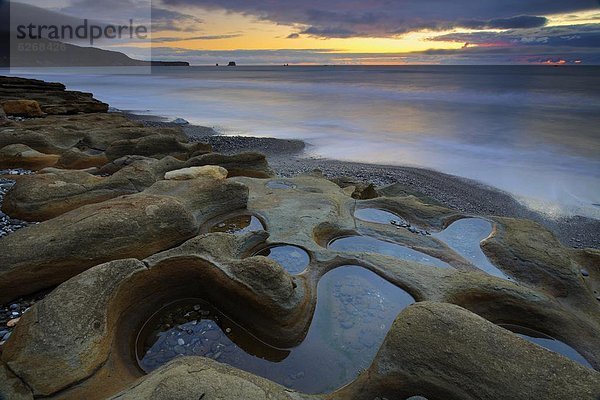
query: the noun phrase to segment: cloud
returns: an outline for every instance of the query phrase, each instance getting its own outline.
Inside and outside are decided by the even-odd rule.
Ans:
[[[473,20],[460,22],[457,24],[463,27],[473,29],[507,29],[530,28],[540,27],[545,25],[548,21],[546,17],[530,16],[516,16],[518,17],[493,19],[488,21],[481,21]]]
[[[561,46],[553,47],[531,45],[525,48],[507,47],[470,47],[462,49],[437,49],[413,52],[385,53],[340,53],[338,49],[289,49],[267,50],[193,50],[170,47],[153,47],[152,52],[153,59],[157,60],[178,61],[187,61],[195,65],[213,65],[217,63],[222,64],[231,61],[235,61],[240,65],[280,65],[287,64],[348,65],[369,63],[373,64],[390,63],[404,64],[419,63],[452,65],[461,64],[481,64],[486,65],[543,63],[550,61],[566,60],[568,64],[575,64],[575,60],[583,60],[583,64],[600,64],[600,54],[596,48],[577,48]],[[135,49],[121,48],[128,54],[137,50]]]
[[[301,36],[297,33],[293,33],[289,35],[285,38],[290,39],[297,39]]]
[[[405,0],[401,1],[383,0],[327,0],[282,1],[262,0],[163,0],[164,4],[172,6],[195,6],[205,9],[221,9],[253,16],[285,25],[302,25],[306,27],[298,32],[320,37],[347,37],[352,35],[367,37],[393,37],[406,32],[425,29],[440,30],[463,26],[469,23],[499,29],[531,28],[541,26],[546,22],[543,16],[556,13],[568,13],[598,8],[598,0],[543,1],[537,0],[465,0],[441,1]]]
[[[167,37],[153,38],[152,42],[155,43],[178,42],[182,41],[205,40],[216,40],[233,38],[243,36],[240,34],[224,34],[222,35],[207,35],[201,36],[185,37],[181,38],[177,37]]]
[[[573,25],[549,27],[544,27],[536,29],[510,30],[499,32],[493,32],[489,31],[468,33],[458,33],[436,36],[429,39],[436,41],[447,41],[463,43],[474,45],[492,47],[514,47],[537,46],[543,45],[548,47],[559,46],[565,46],[581,48],[600,48],[600,24],[585,24],[581,25]]]

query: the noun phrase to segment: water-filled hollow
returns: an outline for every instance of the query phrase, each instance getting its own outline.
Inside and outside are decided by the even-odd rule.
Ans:
[[[281,244],[265,247],[252,255],[257,256],[263,256],[272,259],[278,263],[287,271],[292,274],[300,274],[307,268],[310,262],[310,256],[305,250],[297,246]]]
[[[490,235],[493,229],[492,223],[484,219],[476,218],[466,218],[454,222],[441,232],[433,234],[433,236],[444,243],[467,260],[476,267],[490,275],[504,279],[511,280],[511,278],[501,270],[491,263],[480,247],[480,243]]]
[[[541,332],[521,326],[512,324],[497,324],[500,326],[516,334],[522,338],[528,341],[544,348],[548,350],[562,355],[572,360],[577,362],[586,367],[593,369],[592,365],[579,353],[573,348],[567,344]]]
[[[266,187],[270,188],[271,189],[293,189],[297,187],[296,185],[291,182],[283,180],[274,180],[267,182]]]
[[[401,310],[414,302],[413,296],[369,270],[356,266],[342,266],[328,272],[319,280],[317,302],[312,321],[305,338],[298,346],[287,349],[278,349],[258,340],[212,305],[200,299],[186,299],[172,303],[157,312],[145,323],[138,336],[136,350],[139,366],[148,373],[178,356],[195,355],[209,357],[274,381],[293,389],[307,393],[321,393],[330,392],[354,380],[362,370],[369,367],[393,322]]]
[[[329,244],[328,248],[339,251],[348,252],[364,252],[384,255],[415,262],[431,265],[442,268],[452,268],[448,263],[431,256],[396,243],[389,242],[371,237],[367,236],[347,236],[332,240]]]
[[[265,227],[259,218],[253,215],[246,214],[242,214],[227,218],[212,225],[208,230],[209,233],[218,233],[218,232],[241,235],[251,232],[265,230]]]
[[[398,225],[407,224],[407,221],[392,212],[381,209],[375,208],[357,208],[354,213],[354,217],[358,219],[363,221],[376,223],[383,224],[391,224]]]

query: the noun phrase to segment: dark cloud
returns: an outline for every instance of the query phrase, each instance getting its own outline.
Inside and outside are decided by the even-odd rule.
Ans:
[[[374,37],[389,37],[411,31],[423,29],[439,30],[462,26],[466,23],[476,23],[480,26],[493,27],[500,29],[531,28],[543,25],[545,21],[541,16],[556,13],[565,13],[598,8],[598,0],[571,0],[567,1],[539,0],[455,0],[451,1],[439,0],[426,1],[422,0],[405,0],[401,1],[385,0],[327,0],[282,1],[264,0],[162,0],[166,5],[177,6],[196,6],[206,9],[223,9],[255,16],[259,18],[290,25],[299,24],[306,26],[304,33],[309,35],[327,37],[369,36]]]
[[[516,16],[518,17],[493,19],[488,21],[482,21],[472,20],[459,22],[458,24],[463,27],[473,29],[508,29],[531,28],[544,26],[548,21],[546,17],[532,16]]]
[[[197,36],[180,38],[176,37],[167,37],[153,38],[152,42],[155,43],[180,42],[178,41],[206,40],[216,40],[233,38],[243,36],[240,34],[225,34],[221,35],[211,35]]]
[[[297,33],[293,33],[289,35],[285,38],[290,39],[297,39],[301,36]]]
[[[484,32],[460,33],[437,36],[430,39],[436,41],[450,41],[475,45],[491,47],[511,47],[544,46],[548,47],[559,46],[566,46],[580,48],[596,48],[600,47],[600,24],[587,24],[583,25],[560,26],[550,27],[544,27],[536,29],[512,30],[497,32]]]
[[[355,37],[360,35],[359,33],[348,29],[342,28],[318,28],[313,26],[301,32],[301,34],[312,36],[322,37],[327,38],[333,37],[340,38]]]
[[[151,11],[152,25],[153,31],[185,31],[192,32],[198,30],[198,25],[203,23],[204,21],[196,16],[162,8],[152,7]]]

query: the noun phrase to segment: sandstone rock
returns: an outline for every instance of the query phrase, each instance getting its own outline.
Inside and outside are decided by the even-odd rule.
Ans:
[[[107,319],[106,308],[123,281],[145,269],[144,264],[136,259],[113,261],[108,268],[96,268],[94,272],[84,273],[60,286],[42,301],[36,304],[22,317],[23,321],[17,327],[11,336],[9,344],[2,354],[2,360],[26,382],[36,395],[49,395],[76,381],[86,378],[106,359],[111,339],[105,335],[107,331],[114,328],[115,319]]]
[[[509,218],[495,218],[500,223],[496,233],[482,244],[482,248],[490,259],[515,276],[519,281],[526,282],[559,298],[568,297],[575,297],[588,302],[592,301],[591,297],[586,294],[577,264],[572,261],[570,252],[562,246],[552,233],[536,222]]]
[[[267,380],[206,358],[196,357],[186,357],[177,359],[135,383],[129,388],[110,399],[117,400],[140,399],[173,400],[206,399],[288,400],[315,399],[322,398],[318,396],[311,396],[298,393]]]
[[[137,193],[136,187],[132,187],[131,182],[127,181],[125,185],[114,184],[117,179],[104,178],[92,175],[86,172],[74,170],[46,169],[37,174],[26,176],[13,186],[5,196],[2,206],[2,211],[9,215],[22,220],[39,222],[47,220],[87,204],[92,204],[107,200],[123,195]]]
[[[22,381],[9,370],[4,363],[0,362],[0,385],[0,399],[13,400],[33,400],[33,395],[29,389],[24,385]]]
[[[164,177],[167,180],[185,180],[194,179],[200,177],[205,177],[220,180],[227,178],[228,172],[225,168],[217,166],[203,166],[201,167],[191,167],[167,172]]]
[[[185,167],[188,163],[169,157],[159,160],[137,156],[127,156],[106,165],[93,173],[98,174],[112,173],[110,177],[100,177],[85,171],[75,171],[55,169],[47,169],[21,180],[6,194],[2,208],[4,212],[16,218],[28,221],[44,221],[85,205],[107,200],[123,195],[136,193],[144,190],[164,177],[165,173]],[[238,173],[245,172],[256,175],[269,170],[264,159],[256,160],[250,157],[241,159],[234,156],[222,156],[220,157],[206,157],[206,162],[217,161],[225,165],[234,167]],[[201,163],[204,156],[192,158],[189,163]]]
[[[88,152],[82,151],[77,148],[72,148],[63,152],[57,164],[60,167],[68,169],[84,169],[94,167],[100,167],[106,164],[109,161],[103,152],[94,151]]]
[[[594,400],[600,392],[600,374],[557,354],[530,343],[507,331],[459,307],[442,303],[422,302],[409,307],[398,316],[370,368],[356,381],[332,395],[331,399],[362,399],[380,396],[391,398],[404,398],[415,395],[422,395],[428,398],[459,399],[529,399],[533,398],[556,399],[574,398]]]
[[[38,151],[45,153],[62,155],[69,150],[76,150],[88,157],[92,157],[104,152],[115,141],[140,139],[144,137],[157,135],[174,138],[178,141],[187,141],[186,135],[178,128],[163,128],[145,127],[128,119],[120,114],[108,113],[110,114],[81,114],[69,116],[49,116],[44,119],[33,119],[11,124],[10,129],[0,130],[0,148],[12,144],[24,144]]]
[[[245,239],[224,234],[200,236],[189,241],[180,247],[154,256],[142,262],[134,259],[119,260],[96,266],[65,282],[27,312],[13,333],[1,359],[26,382],[36,395],[45,396],[54,394],[66,387],[79,386],[62,398],[105,398],[124,388],[141,376],[134,359],[120,349],[130,347],[140,325],[159,308],[175,299],[202,297],[224,308],[229,313],[251,324],[250,328],[263,324],[270,329],[270,335],[290,340],[286,331],[288,322],[298,323],[293,311],[304,307],[304,291],[300,287],[294,288],[291,277],[273,261],[260,258],[240,260],[233,257],[247,251],[258,241],[266,239],[266,234],[262,232],[249,236]],[[302,335],[305,327],[297,327],[296,334]]]
[[[12,144],[4,147],[0,149],[0,169],[15,168],[21,168],[35,170],[54,165],[56,165],[61,156],[54,154],[45,154],[35,150],[25,145],[19,144]]]
[[[14,116],[18,116],[31,118],[38,117],[42,117],[45,115],[42,111],[38,102],[34,100],[7,100],[1,102],[1,105],[7,115]]]
[[[0,76],[0,99],[13,100],[19,100],[23,99],[37,101],[41,107],[42,111],[47,114],[74,114],[83,112],[86,113],[106,113],[108,110],[108,105],[93,98],[93,94],[74,91],[66,91],[65,86],[59,83],[51,83],[38,80],[13,77]]]
[[[138,159],[127,166],[119,170],[109,177],[100,177],[85,171],[65,170],[55,168],[42,170],[39,174],[32,175],[20,180],[5,196],[2,210],[13,217],[28,221],[44,221],[82,206],[112,199],[123,195],[138,193],[149,187],[163,177],[164,173],[181,165],[182,162],[171,157],[166,157],[162,160],[148,159]]]
[[[179,159],[186,160],[192,157],[210,152],[211,146],[201,143],[185,143],[180,141],[175,137],[159,135],[153,135],[138,139],[126,140],[119,140],[112,143],[106,150],[106,155],[109,160],[114,160],[127,155],[140,155],[159,159],[169,155]]]
[[[1,126],[5,125],[9,123],[9,121],[5,112],[1,105],[0,106],[0,126]]]
[[[228,177],[243,176],[257,178],[268,178],[273,176],[273,173],[269,167],[265,155],[258,153],[243,153],[232,155],[224,155],[216,153],[210,153],[189,159],[185,164],[186,167],[190,167],[208,165],[217,165],[225,168],[228,172]]]
[[[354,187],[350,197],[361,200],[366,200],[375,198],[380,197],[374,185],[370,183],[362,182],[358,181],[354,178],[342,176],[330,180],[339,186],[344,189],[345,188]]]
[[[82,207],[45,222],[22,229],[0,240],[0,303],[47,287],[51,287],[97,264],[111,260],[132,257],[142,258],[179,244],[195,235],[201,224],[217,215],[233,211],[245,207],[248,190],[242,185],[220,181],[196,179],[192,181],[166,181],[158,187],[159,182],[144,192]]]

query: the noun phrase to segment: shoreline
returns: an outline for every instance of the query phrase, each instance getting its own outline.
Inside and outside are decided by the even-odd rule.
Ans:
[[[266,155],[270,166],[277,175],[284,177],[291,177],[319,170],[328,178],[347,176],[360,181],[372,183],[378,187],[399,183],[405,186],[408,194],[420,194],[442,205],[469,214],[529,219],[537,222],[552,231],[564,245],[576,249],[589,248],[600,249],[600,220],[579,216],[567,216],[554,218],[529,208],[521,203],[509,193],[477,181],[433,170],[415,167],[365,163],[310,157],[305,157],[306,142],[299,140],[238,136],[223,136],[212,128],[189,124],[177,124],[159,116],[134,114],[126,111],[120,111],[132,119],[149,126],[180,126],[191,141],[201,141],[213,145],[214,151],[226,154],[232,154],[244,151],[256,151]]]

